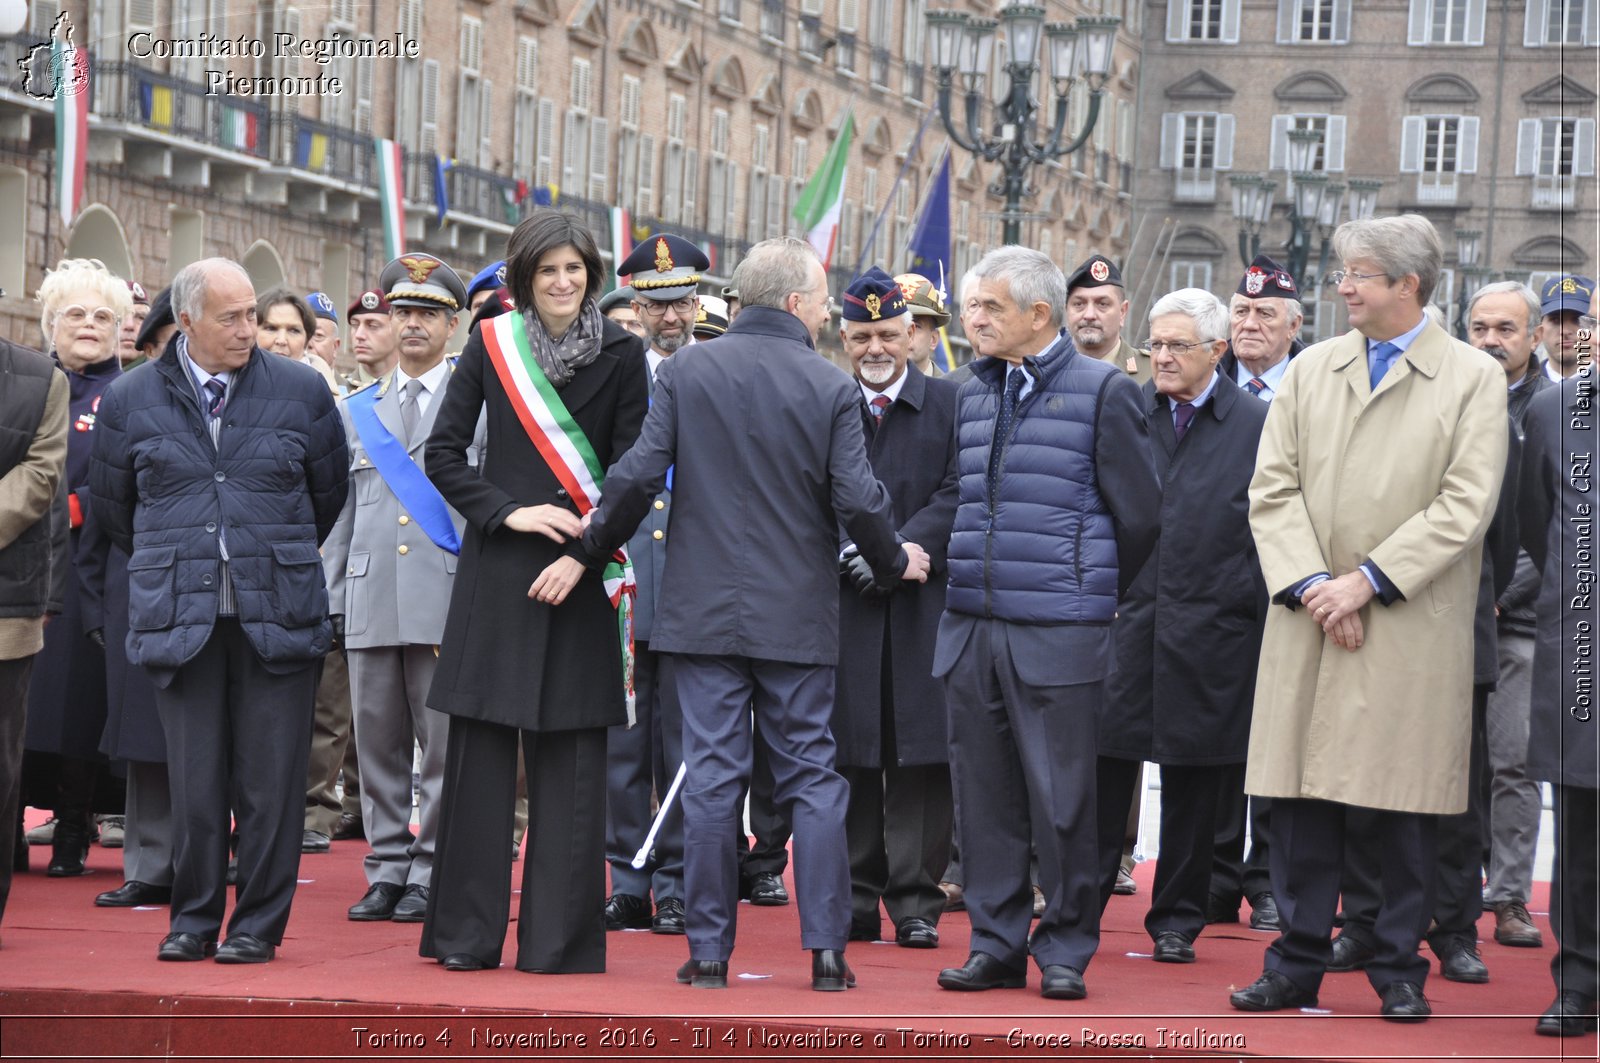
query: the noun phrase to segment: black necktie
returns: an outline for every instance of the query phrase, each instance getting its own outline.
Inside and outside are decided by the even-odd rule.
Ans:
[[[992,486],[997,477],[1002,452],[1011,435],[1015,422],[1020,394],[1026,379],[1024,371],[1018,366],[1010,370],[996,423],[995,434],[991,449],[988,472],[989,480]]]
[[[1188,402],[1181,402],[1176,405],[1175,410],[1174,430],[1177,441],[1181,442],[1193,422],[1196,411],[1194,405]]]

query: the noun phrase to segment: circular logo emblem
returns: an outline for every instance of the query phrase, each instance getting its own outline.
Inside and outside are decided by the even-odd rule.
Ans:
[[[1089,272],[1091,277],[1098,282],[1103,282],[1107,280],[1109,276],[1109,265],[1103,260],[1097,260],[1091,264]]]
[[[504,286],[506,282],[506,272],[507,266],[501,265],[493,274],[498,286]]]
[[[134,299],[142,302],[147,301],[147,295],[145,289],[137,282],[130,282],[131,294]]]
[[[361,295],[360,304],[364,310],[375,310],[379,307],[380,301],[379,296],[374,292],[369,291]]]
[[[1253,296],[1261,293],[1264,288],[1265,280],[1265,274],[1261,271],[1252,268],[1245,277],[1245,287],[1248,294]]]

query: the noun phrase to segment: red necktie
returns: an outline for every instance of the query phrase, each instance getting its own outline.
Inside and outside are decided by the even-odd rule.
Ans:
[[[880,395],[872,400],[870,405],[875,419],[880,422],[891,402],[886,396]]]

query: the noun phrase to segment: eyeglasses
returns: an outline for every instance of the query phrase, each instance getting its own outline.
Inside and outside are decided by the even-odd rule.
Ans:
[[[699,298],[695,296],[690,296],[671,302],[663,302],[647,299],[637,300],[646,315],[652,318],[658,318],[663,316],[669,308],[681,317],[687,316],[695,312]]]
[[[1147,348],[1152,355],[1160,353],[1165,350],[1177,356],[1184,356],[1192,349],[1205,347],[1214,341],[1198,341],[1191,343],[1156,341],[1152,340],[1147,343]]]
[[[91,310],[75,303],[63,309],[57,317],[72,328],[80,327],[87,321],[92,320],[96,327],[108,328],[114,325],[118,317],[109,307],[99,307]]]
[[[1355,284],[1367,279],[1371,279],[1388,276],[1384,273],[1361,274],[1343,270],[1335,270],[1326,275],[1326,284],[1330,287],[1340,287],[1347,278]]]

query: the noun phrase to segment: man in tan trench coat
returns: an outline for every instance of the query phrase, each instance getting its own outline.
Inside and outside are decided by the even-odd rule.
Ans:
[[[1266,422],[1250,493],[1252,530],[1272,602],[1260,659],[1245,790],[1273,799],[1270,872],[1284,930],[1267,951],[1262,978],[1231,996],[1233,1007],[1259,1012],[1314,1004],[1328,958],[1343,859],[1345,806],[1372,808],[1385,860],[1376,957],[1366,970],[1388,1020],[1421,1021],[1431,1013],[1422,991],[1429,965],[1416,951],[1433,909],[1436,820],[1466,809],[1474,617],[1483,537],[1495,507],[1507,459],[1505,374],[1489,356],[1451,338],[1422,313],[1441,271],[1441,243],[1432,225],[1419,215],[1346,223],[1333,238],[1344,268],[1330,274],[1347,306],[1352,332],[1306,349],[1286,376]]]

